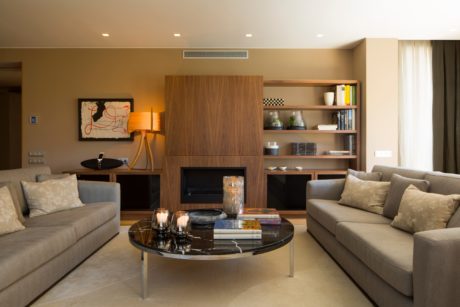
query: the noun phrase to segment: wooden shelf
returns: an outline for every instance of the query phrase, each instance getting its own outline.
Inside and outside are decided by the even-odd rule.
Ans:
[[[320,105],[294,105],[290,106],[264,106],[263,109],[266,110],[324,110],[342,110],[353,109],[357,109],[357,105],[350,105],[340,106],[332,105],[334,106]]]
[[[269,159],[355,159],[358,157],[355,155],[309,155],[311,156],[305,155],[280,155],[276,156],[264,155],[264,158]]]
[[[275,134],[355,134],[358,132],[355,130],[264,130],[264,133]]]
[[[355,85],[359,83],[357,80],[264,80],[264,86],[271,87],[269,86],[275,87],[279,87],[283,86],[290,87],[288,86],[295,87],[303,86],[308,87],[308,86],[315,87],[322,86],[327,87],[344,84],[347,85]]]

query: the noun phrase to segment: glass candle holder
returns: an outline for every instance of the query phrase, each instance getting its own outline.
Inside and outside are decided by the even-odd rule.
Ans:
[[[190,233],[191,225],[191,220],[188,214],[188,212],[184,211],[178,211],[173,214],[172,218],[171,227],[171,231],[176,237],[181,238],[186,238],[189,233]]]
[[[223,208],[224,212],[228,215],[236,215],[242,213],[244,205],[244,177],[240,176],[223,176],[223,193],[224,191],[223,200]]]
[[[152,217],[152,228],[158,232],[158,233],[163,234],[167,232],[169,228],[170,224],[170,213],[168,209],[162,208],[157,208],[159,209],[155,209],[155,210]]]

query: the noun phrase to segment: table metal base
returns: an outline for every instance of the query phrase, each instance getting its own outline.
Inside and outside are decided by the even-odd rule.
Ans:
[[[141,292],[142,299],[146,299],[148,296],[148,271],[149,257],[149,253],[142,250],[141,255],[141,259],[142,263],[141,274],[142,294]],[[289,244],[289,277],[294,277],[294,240],[293,238]]]

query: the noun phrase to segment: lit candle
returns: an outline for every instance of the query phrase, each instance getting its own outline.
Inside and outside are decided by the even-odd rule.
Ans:
[[[159,223],[160,228],[163,228],[163,224],[167,222],[168,213],[166,212],[158,212],[157,215],[157,220]]]
[[[181,215],[177,220],[177,224],[179,231],[183,231],[183,228],[186,228],[189,218],[189,216],[187,215]]]

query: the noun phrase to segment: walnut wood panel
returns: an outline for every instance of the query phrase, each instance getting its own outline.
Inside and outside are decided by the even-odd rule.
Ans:
[[[181,172],[181,167],[246,167],[246,193],[245,207],[265,207],[264,194],[265,181],[264,183],[263,156],[170,156],[166,156],[163,163],[163,172],[161,178],[161,206],[172,210],[176,210],[198,208],[222,208],[221,204],[180,204]]]
[[[263,80],[261,76],[166,76],[165,93],[165,120],[166,156],[255,156],[262,155],[263,147],[263,132],[260,128],[263,120],[262,106],[263,88]]]

